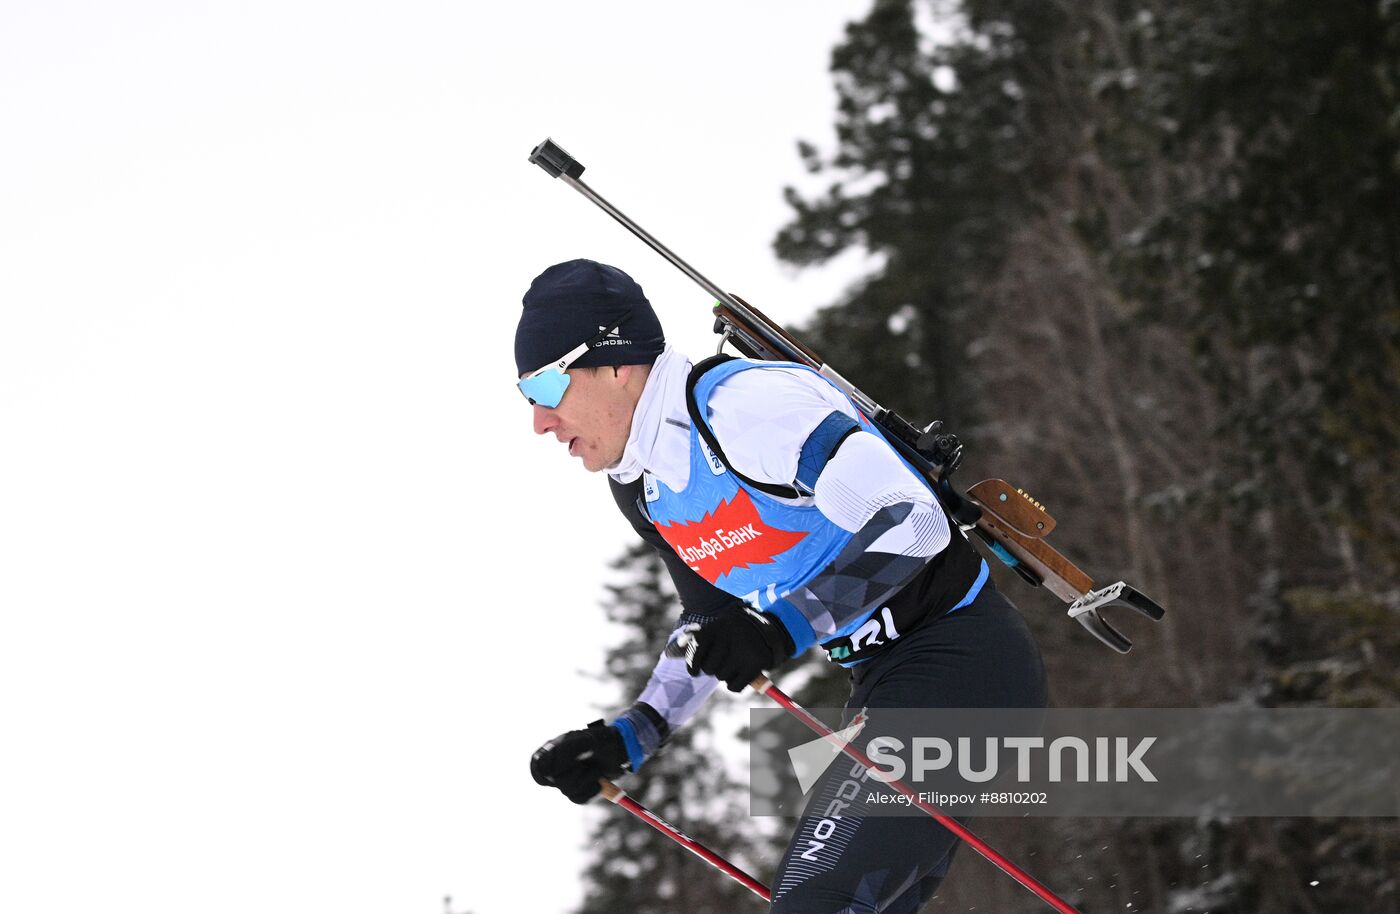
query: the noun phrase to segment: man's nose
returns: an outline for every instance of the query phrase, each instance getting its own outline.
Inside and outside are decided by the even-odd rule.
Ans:
[[[551,409],[537,404],[532,406],[533,414],[533,429],[536,434],[542,435],[547,433],[558,424],[558,415]]]

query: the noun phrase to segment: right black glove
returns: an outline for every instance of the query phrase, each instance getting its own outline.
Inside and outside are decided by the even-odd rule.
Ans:
[[[539,785],[557,787],[570,801],[583,805],[600,792],[599,778],[615,778],[627,771],[628,755],[622,736],[617,729],[599,720],[589,724],[587,729],[570,731],[545,743],[532,756],[530,770],[534,779]]]
[[[688,625],[684,630],[691,644],[686,647],[687,670],[691,675],[710,674],[723,681],[731,692],[740,692],[764,671],[774,669],[794,653],[794,644],[782,622],[774,615],[743,606],[742,610],[719,615],[702,623]]]

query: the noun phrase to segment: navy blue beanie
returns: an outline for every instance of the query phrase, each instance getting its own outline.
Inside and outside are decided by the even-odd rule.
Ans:
[[[581,259],[553,265],[535,278],[522,300],[524,309],[516,329],[515,354],[518,375],[530,372],[558,359],[605,328],[618,324],[617,330],[573,363],[573,367],[653,363],[665,348],[661,324],[639,285],[622,270],[590,260]]]

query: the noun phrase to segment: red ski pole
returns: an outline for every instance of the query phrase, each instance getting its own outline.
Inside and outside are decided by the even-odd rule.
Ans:
[[[1081,914],[1077,910],[1061,899],[1045,886],[1017,866],[962,825],[922,799],[906,785],[896,780],[889,780],[887,784],[970,846],[1061,914]],[[749,684],[757,692],[768,696],[819,735],[828,738],[835,735],[831,729],[804,709],[764,676],[760,675]],[[842,751],[868,769],[876,767],[870,759],[850,742],[840,743]]]
[[[625,809],[711,865],[740,883],[767,903],[771,900],[769,889],[756,879],[663,820],[629,796],[620,788],[607,779],[600,779],[603,797]]]

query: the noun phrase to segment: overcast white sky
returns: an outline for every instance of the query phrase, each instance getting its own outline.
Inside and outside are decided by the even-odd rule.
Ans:
[[[801,137],[830,148],[834,99],[826,63],[845,22],[866,12],[866,0],[471,4],[438,2],[9,2],[0,7],[0,911],[440,913],[444,894],[477,914],[563,911],[578,900],[584,815],[528,778],[527,756],[543,739],[591,720],[611,691],[577,673],[598,667],[608,636],[600,607],[606,564],[629,538],[600,477],[587,476],[558,446],[530,434],[530,415],[513,386],[512,333],[523,289],[545,265],[582,255],[622,265],[646,288],[674,341],[694,354],[712,347],[705,294],[580,197],[524,161],[532,145],[550,134],[589,167],[584,179],[707,274],[784,321],[830,301],[864,266],[849,260],[800,278],[777,266],[768,244],[787,214],[779,189],[804,178],[793,145]]]

